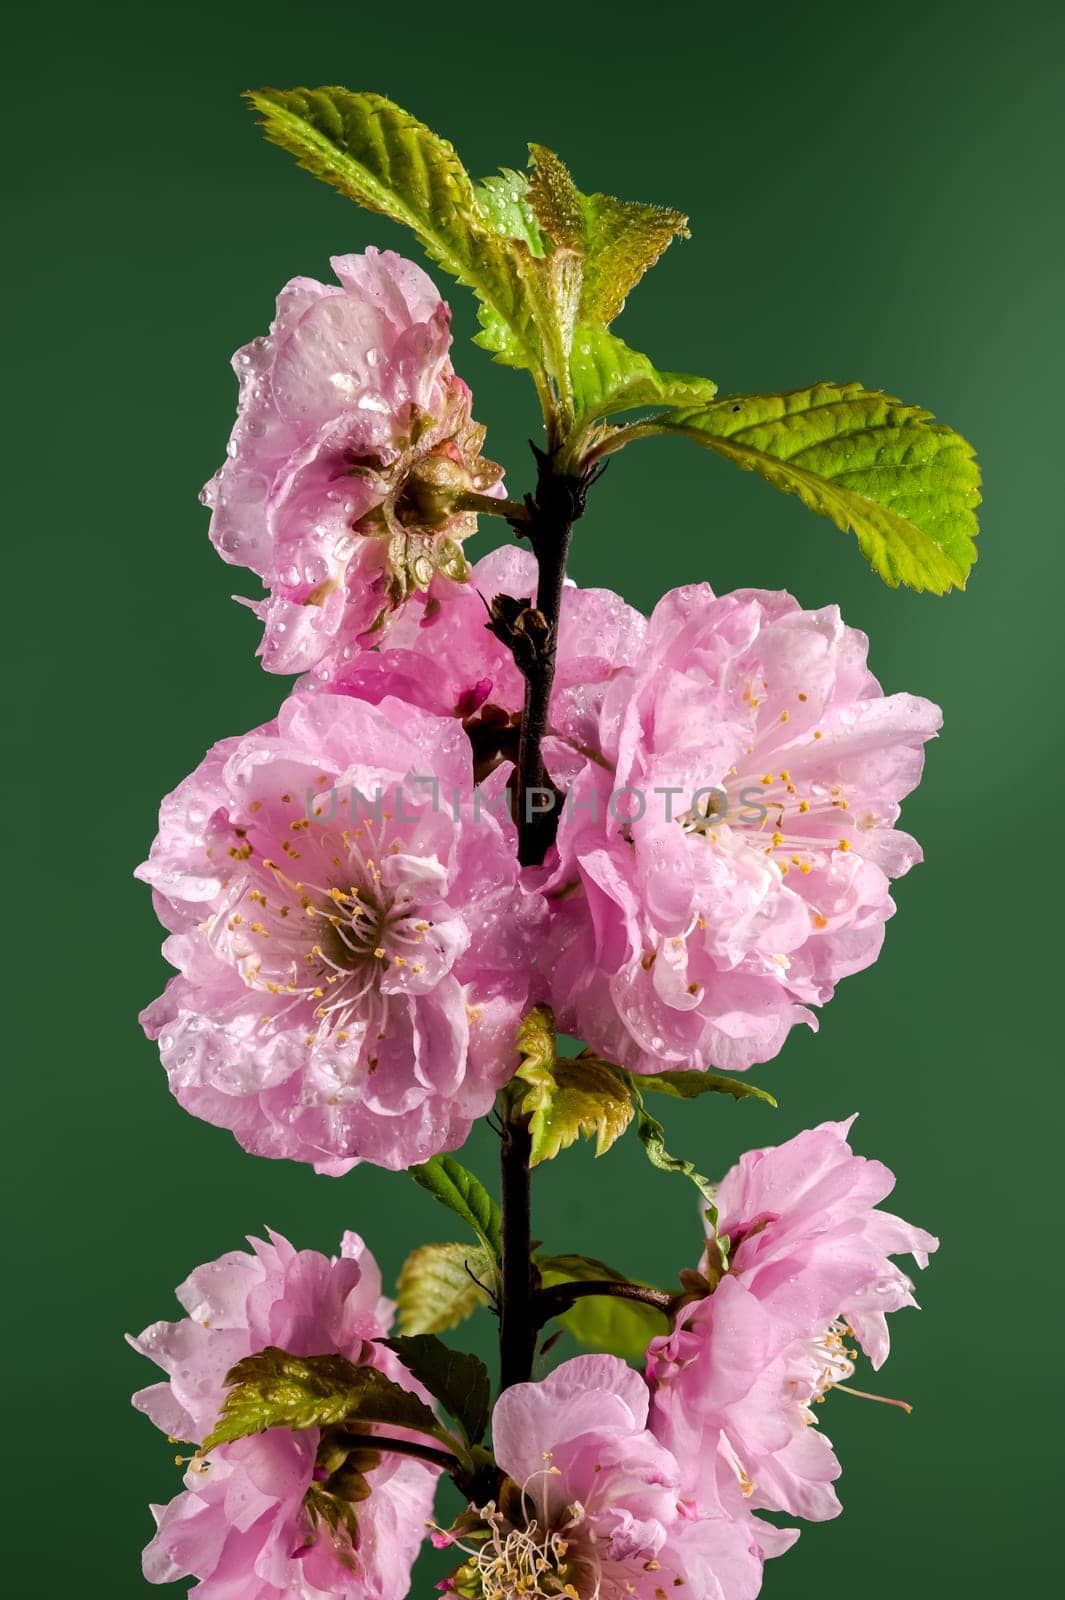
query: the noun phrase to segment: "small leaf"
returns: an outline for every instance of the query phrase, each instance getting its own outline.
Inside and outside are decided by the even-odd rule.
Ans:
[[[583,309],[587,318],[609,323],[620,313],[631,290],[658,260],[674,237],[690,238],[686,215],[672,209],[619,200],[609,195],[595,194],[589,197],[588,252]]]
[[[582,1343],[630,1361],[642,1360],[651,1339],[669,1332],[668,1318],[654,1306],[617,1296],[583,1296],[556,1319]],[[598,1260],[580,1255],[562,1255],[538,1258],[543,1285],[547,1287],[566,1282],[604,1280],[616,1282],[636,1282]]]
[[[665,208],[624,201],[605,194],[582,195],[559,157],[542,145],[529,145],[533,171],[528,194],[540,226],[556,245],[579,255],[583,265],[580,313],[585,321],[609,324],[620,312],[630,291],[657,260],[675,236],[689,237],[685,215]]]
[[[728,396],[704,408],[675,411],[656,419],[650,431],[680,432],[799,499],[810,509],[828,517],[842,531],[854,531],[863,553],[887,584],[941,593],[963,585],[975,559],[980,476],[971,445],[948,427],[934,422],[929,411],[865,389],[859,384],[820,383],[808,388],[775,395]]]
[[[413,1166],[409,1170],[414,1180],[458,1216],[477,1234],[493,1262],[498,1265],[502,1257],[502,1226],[500,1208],[476,1177],[450,1155],[436,1155],[424,1164]]]
[[[480,341],[505,363],[538,371],[541,365],[540,341],[530,307],[526,276],[534,265],[527,246],[497,233],[453,147],[400,107],[381,95],[329,86],[315,89],[249,91],[246,97],[260,113],[267,138],[296,157],[300,165],[361,205],[411,228],[433,260],[476,293],[484,308]]]
[[[516,1044],[519,1053],[528,1064],[550,1070],[554,1065],[556,1057],[556,1034],[553,1012],[549,1006],[541,1005],[533,1008],[520,1022],[516,1035]]]
[[[541,258],[546,252],[545,243],[528,195],[529,180],[526,174],[503,168],[500,175],[487,176],[475,189],[476,198],[483,213],[495,231],[513,239],[521,240],[535,258]]]
[[[529,201],[540,226],[555,245],[584,254],[587,242],[586,219],[584,209],[584,197],[577,188],[568,170],[560,158],[544,146],[529,144],[532,173],[528,187]]]
[[[688,407],[711,401],[717,387],[711,380],[691,375],[657,371],[647,356],[630,348],[621,340],[596,323],[582,323],[575,329],[571,359],[571,373],[574,397],[578,417],[604,417],[624,410],[649,406]]]
[[[519,1104],[522,1113],[530,1116],[533,1166],[554,1158],[580,1138],[595,1139],[597,1157],[605,1153],[626,1130],[634,1115],[631,1094],[613,1066],[590,1055],[571,1059],[559,1058],[552,1072],[527,1063],[516,1075],[530,1086]]]
[[[225,1384],[230,1387],[218,1423],[202,1447],[207,1451],[219,1444],[278,1427],[300,1430],[313,1427],[328,1428],[343,1422],[386,1423],[434,1434],[438,1426],[433,1412],[415,1395],[409,1393],[373,1367],[355,1365],[338,1355],[297,1358],[273,1346],[242,1360],[226,1375]]]
[[[394,1351],[415,1379],[429,1391],[459,1425],[468,1443],[473,1446],[480,1441],[487,1425],[490,1406],[490,1381],[486,1365],[475,1355],[450,1349],[432,1334],[422,1334],[417,1336],[389,1338],[378,1341]]]
[[[659,1092],[674,1098],[691,1099],[710,1092],[725,1093],[737,1100],[754,1097],[776,1108],[777,1102],[770,1093],[746,1081],[715,1073],[695,1071],[677,1071],[639,1076],[639,1086],[642,1092]]]
[[[633,1115],[632,1098],[624,1075],[611,1064],[586,1053],[574,1058],[557,1058],[552,1014],[547,1007],[537,1007],[524,1019],[517,1033],[517,1046],[524,1059],[516,1074],[513,1086],[515,1111],[528,1119],[532,1141],[531,1165],[553,1159],[581,1137],[596,1140],[596,1156],[604,1154],[628,1127]]]
[[[495,1269],[493,1261],[483,1246],[443,1243],[419,1246],[408,1256],[399,1274],[397,1300],[400,1327],[404,1335],[439,1333],[457,1325],[490,1299],[482,1283],[491,1283]]]

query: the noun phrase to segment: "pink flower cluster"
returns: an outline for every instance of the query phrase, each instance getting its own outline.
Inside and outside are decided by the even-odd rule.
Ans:
[[[480,456],[485,431],[471,420],[469,390],[450,367],[450,312],[424,271],[394,254],[374,250],[332,259],[339,286],[297,277],[281,291],[271,332],[238,351],[233,362],[240,384],[239,410],[225,462],[203,491],[212,512],[211,538],[225,560],[254,570],[270,591],[267,600],[251,605],[265,625],[261,656],[266,670],[285,673],[315,668],[325,673],[379,636],[392,614],[412,592],[435,593],[467,575],[460,543],[477,524],[462,495],[500,495],[501,469]]]
[[[819,1522],[837,1515],[841,1507],[831,1486],[840,1470],[830,1443],[817,1427],[813,1407],[833,1388],[847,1388],[860,1347],[878,1370],[890,1351],[886,1313],[915,1304],[912,1283],[889,1257],[909,1253],[922,1268],[939,1241],[877,1206],[894,1188],[894,1176],[884,1165],[853,1155],[846,1136],[854,1118],[845,1123],[825,1123],[775,1148],[748,1153],[717,1188],[718,1234],[728,1240],[729,1269],[711,1294],[689,1310],[669,1337],[654,1341],[647,1355],[655,1429],[680,1457],[699,1466],[698,1494],[717,1505],[773,1510]]]
[[[274,721],[242,738],[223,739],[163,805],[159,835],[139,875],[153,886],[158,916],[172,932],[164,951],[179,973],[141,1017],[147,1033],[157,1039],[173,1093],[186,1109],[232,1132],[253,1153],[309,1161],[322,1171],[340,1175],[361,1159],[402,1168],[463,1142],[474,1119],[490,1111],[496,1090],[512,1070],[513,1039],[530,991],[529,944],[541,906],[519,887],[512,822],[474,796],[468,743],[459,724],[388,695],[375,704],[329,692],[291,695]],[[448,794],[448,805],[435,804],[434,781]]]
[[[481,459],[467,392],[448,364],[448,311],[421,270],[387,253],[334,259],[339,287],[298,278],[281,293],[272,332],[237,354],[242,397],[227,461],[208,488],[215,544],[267,581],[265,664],[280,671],[313,668],[267,727],[221,742],[163,805],[159,836],[140,875],[152,884],[177,976],[143,1018],[181,1103],[262,1155],[293,1157],[335,1174],[364,1159],[397,1169],[459,1144],[516,1066],[511,1040],[524,1006],[549,1002],[561,1028],[632,1071],[742,1069],[774,1056],[797,1021],[812,1024],[840,978],[874,961],[893,907],[889,882],[921,858],[917,843],[896,828],[900,801],[920,778],[923,744],[940,725],[937,708],[908,694],[885,697],[866,663],[866,641],[830,607],[807,613],[787,594],[750,591],[719,597],[705,584],[667,593],[648,622],[610,590],[565,587],[545,760],[563,799],[556,844],[543,868],[519,871],[506,788],[516,755],[525,684],[509,650],[485,625],[489,600],[535,594],[536,562],[514,547],[490,554],[468,575],[455,542],[473,527],[463,494],[497,489],[498,472]]]
[[[892,911],[890,883],[921,859],[918,844],[895,825],[941,718],[929,701],[884,693],[867,666],[867,641],[830,606],[809,612],[784,592],[674,589],[646,619],[610,590],[564,587],[543,759],[552,784],[525,802],[559,807],[555,842],[540,866],[519,866],[513,788],[526,684],[510,650],[487,624],[496,597],[532,601],[538,576],[533,556],[510,546],[468,567],[460,545],[501,485],[449,356],[448,310],[423,272],[387,252],[334,259],[337,286],[297,278],[281,292],[271,332],[236,355],[241,400],[226,462],[205,491],[218,550],[263,578],[264,666],[304,674],[270,723],[219,742],[162,805],[158,835],[138,875],[151,885],[175,975],[142,1016],[179,1103],[262,1156],[296,1159],[335,1176],[364,1161],[399,1170],[460,1146],[518,1067],[516,1031],[532,1005],[551,1006],[560,1029],[631,1072],[741,1070],[772,1057],[846,976],[874,962]],[[758,1513],[820,1520],[836,1515],[838,1462],[812,1408],[852,1378],[860,1346],[876,1370],[888,1355],[887,1313],[916,1302],[894,1255],[926,1262],[936,1240],[878,1207],[894,1185],[890,1171],[851,1152],[848,1123],[829,1123],[742,1158],[721,1183],[699,1291],[675,1297],[672,1332],[651,1343],[643,1376],[610,1355],[584,1356],[501,1394],[491,1424],[495,1460],[453,1437],[452,1473],[475,1501],[447,1533],[430,1523],[437,1466],[394,1449],[325,1490],[334,1430],[274,1428],[192,1456],[183,1492],[162,1508],[143,1565],[152,1583],[193,1576],[205,1600],[402,1600],[427,1527],[466,1558],[449,1585],[468,1600],[657,1600],[679,1588],[693,1600],[755,1600],[766,1561],[798,1537]],[[272,1346],[298,1358],[340,1355],[429,1398],[380,1340],[392,1322],[374,1259],[350,1232],[337,1259],[297,1250],[276,1234],[196,1270],[177,1293],[188,1315],[130,1341],[168,1374],[134,1400],[168,1435],[202,1446],[216,1425],[233,1365]]]
[[[674,1333],[651,1343],[645,1379],[611,1356],[586,1356],[567,1362],[542,1381],[512,1387],[498,1399],[493,1420],[495,1459],[519,1491],[484,1511],[489,1538],[473,1548],[472,1568],[486,1595],[536,1593],[521,1584],[543,1562],[561,1592],[649,1600],[682,1585],[693,1600],[751,1600],[760,1591],[763,1561],[790,1548],[798,1530],[775,1527],[755,1513],[764,1509],[820,1521],[840,1510],[831,1484],[840,1466],[810,1407],[834,1388],[847,1388],[860,1344],[876,1369],[888,1356],[886,1313],[914,1303],[911,1282],[888,1257],[910,1252],[923,1267],[937,1240],[877,1207],[895,1182],[885,1166],[853,1155],[845,1137],[849,1124],[826,1123],[780,1146],[745,1155],[719,1186],[719,1229],[729,1236],[729,1270],[709,1293],[681,1314]]]
[[[508,650],[486,629],[483,596],[529,594],[535,578],[531,556],[509,549],[486,557],[444,603],[410,602],[380,649],[361,653],[326,685],[309,677],[284,704],[275,724],[220,744],[164,805],[159,837],[141,874],[153,885],[178,977],[144,1015],[180,1102],[261,1154],[294,1157],[336,1173],[363,1159],[398,1168],[459,1144],[516,1066],[510,1040],[525,1005],[550,1002],[562,1028],[631,1070],[743,1068],[777,1054],[791,1027],[829,999],[838,980],[875,960],[892,906],[889,881],[921,858],[917,843],[895,827],[900,800],[919,780],[923,743],[939,725],[937,708],[908,694],[885,697],[866,666],[866,641],[830,608],[806,613],[787,595],[751,591],[718,598],[705,586],[670,592],[648,623],[609,590],[565,589],[547,759],[562,801],[557,844],[544,868],[519,871],[505,787],[512,770],[524,684]]]
[[[569,1360],[540,1382],[515,1385],[499,1397],[493,1417],[493,1444],[497,1462],[518,1489],[510,1516],[490,1507],[486,1517],[492,1535],[478,1550],[473,1563],[485,1595],[559,1592],[612,1600],[654,1600],[680,1586],[691,1600],[753,1600],[760,1590],[763,1559],[788,1546],[792,1539],[750,1515],[733,1516],[719,1508],[699,1505],[689,1492],[690,1468],[657,1435],[650,1420],[647,1381],[614,1356],[591,1355]],[[534,1563],[540,1561],[558,1586],[554,1592]]]
[[[191,1459],[183,1490],[166,1507],[152,1507],[158,1530],[144,1553],[144,1574],[151,1583],[162,1583],[193,1576],[200,1600],[327,1600],[358,1595],[361,1600],[402,1600],[431,1514],[437,1469],[419,1460],[386,1451],[367,1475],[373,1514],[359,1518],[357,1544],[332,1538],[308,1513],[308,1493],[314,1484],[318,1429],[277,1429],[224,1444]],[[389,1331],[394,1306],[381,1295],[380,1271],[360,1237],[345,1233],[339,1259],[295,1249],[279,1234],[251,1242],[252,1252],[234,1251],[195,1270],[176,1292],[188,1315],[177,1322],[156,1322],[130,1343],[164,1369],[168,1379],[134,1395],[134,1404],[173,1439],[200,1445],[215,1426],[225,1397],[224,1376],[241,1358],[274,1345],[297,1357],[338,1353],[357,1365],[373,1365],[406,1388],[420,1392],[390,1351],[373,1341]]]

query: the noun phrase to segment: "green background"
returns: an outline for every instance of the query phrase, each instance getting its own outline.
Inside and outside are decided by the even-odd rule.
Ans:
[[[1008,1582],[1039,1592],[1058,1566],[1048,1490],[1058,1475],[1060,1170],[1055,1052],[1061,983],[1057,950],[1061,566],[1059,73],[1065,44],[1057,5],[611,5],[313,6],[258,0],[253,4],[53,5],[9,12],[5,144],[13,157],[5,328],[5,689],[10,780],[4,887],[9,1211],[3,1463],[19,1506],[4,1560],[13,1593],[118,1600],[147,1594],[137,1563],[152,1501],[178,1490],[171,1449],[126,1400],[153,1373],[120,1336],[174,1310],[172,1284],[268,1221],[303,1245],[329,1249],[346,1225],[366,1232],[390,1277],[411,1244],[452,1230],[409,1180],[365,1169],[339,1182],[254,1158],[178,1109],[135,1017],[165,978],[147,892],[129,876],[151,840],[157,803],[214,740],[269,716],[283,686],[257,669],[255,621],[228,598],[247,581],[216,560],[195,495],[222,455],[235,403],[229,352],[267,326],[276,289],[294,273],[326,276],[328,253],[404,242],[264,145],[236,95],[245,85],[339,82],[386,91],[454,140],[476,174],[521,161],[528,138],[557,147],[585,186],[676,205],[693,214],[694,240],[676,246],[628,306],[620,330],[663,365],[701,371],[740,391],[854,377],[929,406],[979,445],[987,480],[982,556],[966,594],[940,600],[882,588],[845,537],[758,481],[680,442],[650,442],[613,464],[579,533],[573,572],[649,606],[664,587],[690,580],[790,588],[807,607],[833,601],[872,638],[872,664],[885,685],[941,701],[947,724],[903,820],[924,842],[928,863],[898,887],[899,912],[877,967],[844,983],[816,1037],[800,1030],[759,1077],[782,1107],[704,1103],[668,1118],[676,1146],[714,1172],[748,1146],[860,1108],[856,1144],[899,1170],[898,1209],[941,1234],[944,1248],[920,1288],[925,1313],[900,1315],[884,1389],[916,1403],[913,1418],[836,1395],[821,1415],[844,1463],[842,1522],[806,1530],[795,1553],[767,1570],[766,1595],[999,1595]],[[556,1249],[584,1249],[664,1281],[697,1252],[696,1218],[683,1187],[646,1169],[628,1141],[594,1167],[583,1149],[537,1181],[536,1230]],[[456,355],[514,492],[528,487],[532,389],[470,346],[471,308],[458,298]],[[470,1153],[488,1177],[490,1136]]]

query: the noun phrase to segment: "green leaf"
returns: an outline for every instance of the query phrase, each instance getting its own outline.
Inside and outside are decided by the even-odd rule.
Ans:
[[[417,1336],[388,1338],[378,1341],[394,1351],[409,1371],[441,1404],[459,1425],[468,1443],[473,1446],[480,1441],[487,1425],[490,1407],[490,1381],[486,1365],[475,1355],[450,1349],[432,1334],[422,1334]]]
[[[690,238],[686,215],[672,209],[624,201],[602,193],[589,196],[588,253],[582,308],[587,318],[609,323],[620,313],[631,290],[658,260],[674,237]]]
[[[229,1390],[218,1423],[202,1447],[206,1452],[219,1444],[278,1427],[293,1429],[326,1428],[343,1422],[386,1423],[435,1434],[438,1422],[429,1407],[371,1366],[356,1366],[339,1355],[296,1358],[273,1346],[263,1351],[243,1359],[226,1375],[225,1383]]]
[[[636,1301],[599,1295],[582,1297],[556,1319],[582,1343],[632,1361],[642,1360],[650,1340],[669,1331],[669,1320],[656,1307]],[[601,1261],[580,1255],[569,1254],[538,1258],[543,1284],[547,1287],[566,1282],[604,1280],[615,1282],[636,1282]]]
[[[585,321],[609,324],[620,312],[630,291],[676,236],[689,237],[685,215],[669,209],[625,201],[603,194],[582,195],[559,157],[542,145],[530,145],[532,169],[529,193],[534,212],[545,233],[559,246],[580,255],[583,264],[580,315]]]
[[[556,1056],[553,1019],[547,1007],[536,1007],[523,1021],[517,1033],[517,1046],[524,1059],[515,1076],[513,1087],[515,1109],[520,1116],[528,1117],[532,1142],[531,1165],[551,1160],[581,1137],[596,1140],[596,1156],[603,1155],[624,1132],[633,1118],[632,1098],[624,1075],[611,1064],[588,1054],[569,1059]]]
[[[931,412],[864,389],[860,384],[821,383],[785,394],[728,396],[704,408],[674,411],[654,421],[649,430],[681,433],[799,498],[810,509],[828,517],[841,531],[853,531],[864,554],[885,582],[940,593],[963,586],[975,558],[980,476],[971,445],[948,427],[933,422]]]
[[[443,1243],[419,1246],[408,1256],[399,1274],[397,1297],[400,1328],[405,1335],[438,1333],[455,1326],[472,1314],[477,1307],[489,1303],[489,1294],[480,1284],[492,1282],[495,1264],[484,1246]]]
[[[505,167],[500,174],[487,177],[476,186],[475,193],[480,208],[496,232],[513,239],[521,240],[535,258],[542,258],[546,252],[545,242],[529,199],[529,180],[527,175]]]
[[[650,1075],[639,1074],[639,1086],[642,1092],[659,1092],[674,1098],[691,1099],[710,1092],[725,1093],[737,1100],[754,1097],[776,1108],[777,1102],[769,1092],[743,1080],[714,1073],[694,1071],[676,1071]]]
[[[530,1086],[519,1102],[521,1113],[530,1116],[533,1166],[554,1158],[581,1138],[595,1140],[597,1157],[605,1153],[626,1130],[634,1116],[631,1094],[613,1066],[590,1055],[572,1059],[560,1058],[552,1071],[528,1063],[518,1071],[517,1077]]]
[[[527,279],[534,264],[527,246],[498,233],[489,208],[483,210],[469,176],[451,145],[407,112],[381,95],[330,86],[312,89],[250,91],[246,96],[260,114],[267,138],[296,157],[300,165],[364,207],[411,228],[434,261],[475,292],[485,308],[479,340],[506,364],[540,370],[541,348],[530,305]]]
[[[516,1035],[517,1049],[526,1064],[549,1070],[553,1068],[556,1058],[556,1034],[553,1012],[549,1006],[540,1005],[533,1008],[520,1022]]]
[[[716,392],[716,386],[711,380],[692,375],[657,371],[647,356],[628,347],[624,342],[596,323],[582,323],[575,329],[571,360],[571,378],[578,417],[602,417],[633,408],[651,406],[689,407],[711,401]]]
[[[413,1166],[408,1170],[415,1181],[459,1217],[477,1234],[495,1265],[502,1259],[502,1221],[499,1207],[476,1177],[450,1155],[437,1155],[424,1164]]]

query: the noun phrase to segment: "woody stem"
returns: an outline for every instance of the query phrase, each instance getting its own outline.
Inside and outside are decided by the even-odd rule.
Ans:
[[[542,864],[557,834],[557,794],[546,772],[541,748],[547,730],[566,566],[573,525],[583,512],[590,477],[559,471],[558,457],[533,447],[538,469],[536,493],[526,498],[523,517],[513,523],[518,534],[529,539],[537,564],[537,588],[529,626],[523,633],[527,654],[514,653],[525,678],[525,698],[517,764],[516,809],[519,860],[523,866]],[[527,1120],[518,1116],[504,1104],[501,1149],[502,1197],[502,1289],[500,1311],[500,1364],[501,1388],[530,1379],[538,1325],[533,1306],[535,1288],[531,1246],[530,1181],[531,1138]]]

